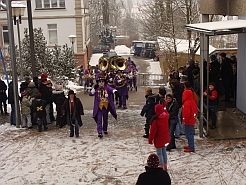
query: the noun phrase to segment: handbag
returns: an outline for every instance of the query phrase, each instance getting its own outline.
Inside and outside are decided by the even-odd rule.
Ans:
[[[62,115],[59,123],[59,126],[60,128],[64,127],[67,123],[66,116],[64,114],[63,117]]]

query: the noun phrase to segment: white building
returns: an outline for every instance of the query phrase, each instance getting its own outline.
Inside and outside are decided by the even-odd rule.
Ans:
[[[87,65],[87,47],[90,41],[90,35],[89,4],[89,0],[31,0],[33,24],[33,28],[41,27],[44,35],[47,41],[48,47],[53,47],[56,43],[58,46],[62,46],[67,43],[69,47],[72,46],[68,37],[70,34],[76,35],[76,40],[74,44],[75,59],[80,63],[77,65]],[[7,14],[5,10],[1,9],[0,14],[0,47],[5,49],[8,45],[8,33]],[[20,24],[20,36],[22,41],[24,33],[24,28],[28,28],[28,19],[27,8],[26,8],[24,16],[22,16],[22,24]],[[14,24],[14,30],[15,44],[18,45],[17,27]],[[22,0],[18,2],[20,2],[26,6],[26,0]],[[6,0],[0,0],[0,2],[5,4]]]

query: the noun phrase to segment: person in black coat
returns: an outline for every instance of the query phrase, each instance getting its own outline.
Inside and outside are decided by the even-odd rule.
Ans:
[[[64,101],[65,103],[66,98],[63,90],[62,89],[62,85],[57,85],[56,90],[52,91],[53,95],[53,100],[56,105],[57,116],[56,119],[56,125],[60,127],[63,127],[64,125],[65,124],[61,122],[62,118],[62,108]]]
[[[159,157],[155,154],[150,154],[147,160],[147,166],[145,166],[145,168],[146,172],[140,174],[136,183],[136,185],[171,185],[171,180],[169,175],[167,171],[163,170],[162,168],[158,168],[159,164]]]
[[[174,134],[176,127],[177,124],[179,120],[178,121],[178,116],[179,108],[178,103],[177,103],[175,98],[171,94],[167,94],[166,97],[166,105],[165,107],[169,114],[169,128],[170,142],[168,146],[167,145],[166,150],[176,149],[175,138]]]
[[[1,114],[3,115],[5,112],[5,115],[8,115],[7,110],[7,105],[6,100],[7,102],[7,96],[6,92],[7,90],[7,86],[4,81],[3,82],[0,78],[0,106]]]
[[[209,82],[213,82],[217,85],[218,85],[220,76],[220,64],[216,58],[216,56],[215,55],[211,55],[210,57],[211,63],[210,62],[209,78]]]
[[[231,61],[227,56],[226,58],[226,52],[225,54],[224,52],[220,54],[221,60],[222,60],[220,74],[223,84],[225,93],[225,97],[223,101],[229,102],[230,100],[230,90],[231,92],[230,80],[232,72]]]
[[[10,120],[10,124],[12,125],[16,125],[16,113],[15,109],[14,96],[13,85],[12,80],[9,84],[8,93],[8,104],[12,105],[11,106]]]

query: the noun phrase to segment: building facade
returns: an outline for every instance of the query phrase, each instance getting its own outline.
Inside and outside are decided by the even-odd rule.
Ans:
[[[75,60],[78,62],[78,65],[82,65],[86,67],[88,62],[88,53],[87,49],[90,41],[90,32],[89,9],[89,0],[31,0],[33,25],[33,28],[41,27],[44,35],[46,39],[48,47],[52,48],[55,44],[62,47],[65,43],[72,47],[72,44],[67,36],[72,35],[76,35],[76,40],[73,47],[74,49]],[[1,48],[8,48],[8,33],[7,14],[5,10],[1,9],[0,14],[0,44]],[[24,16],[22,16],[22,22],[20,25],[20,41],[24,36],[24,28],[28,28],[27,10],[26,8]],[[18,35],[16,26],[14,24],[14,32],[15,44],[18,45]],[[26,1],[22,0],[21,3],[26,5]],[[5,4],[6,0],[0,1]]]

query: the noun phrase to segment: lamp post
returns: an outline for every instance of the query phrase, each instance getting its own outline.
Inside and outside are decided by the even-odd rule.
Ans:
[[[114,48],[115,50],[116,42],[116,34],[117,26],[110,26],[110,30],[115,33],[113,35],[113,40]]]
[[[70,41],[72,44],[72,51],[74,54],[74,44],[76,40],[76,35],[69,35],[68,37]]]
[[[22,2],[12,2],[11,7],[12,5],[12,14],[14,21],[14,25],[17,25],[18,40],[19,48],[19,56],[21,72],[20,73],[20,79],[23,80],[23,72],[22,59],[21,44],[20,37],[20,33],[19,24],[21,24],[21,16],[25,15],[24,14],[24,13],[26,6],[22,4],[20,3]],[[17,18],[18,16],[18,20]]]

